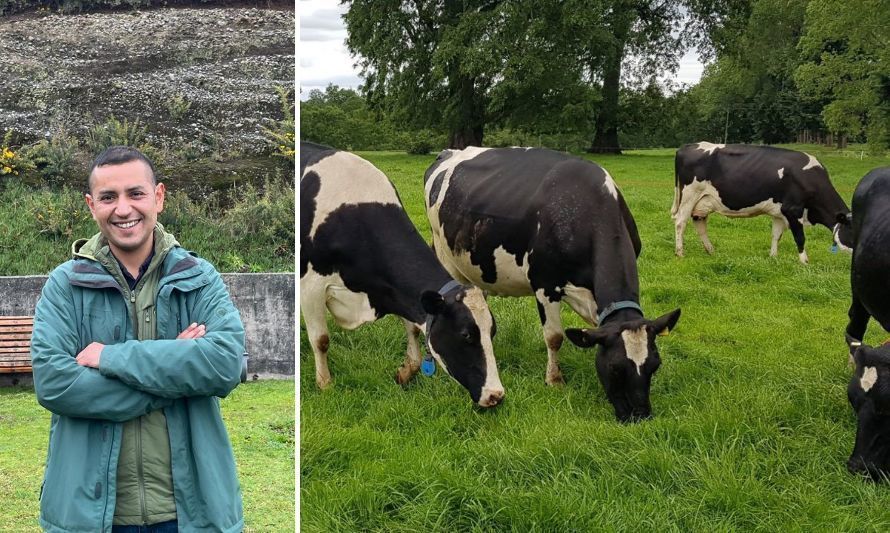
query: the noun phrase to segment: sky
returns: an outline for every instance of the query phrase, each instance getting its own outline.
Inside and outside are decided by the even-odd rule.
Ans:
[[[358,69],[353,66],[355,62],[345,47],[346,31],[340,15],[347,9],[336,0],[300,0],[298,4],[299,26],[299,40],[298,53],[300,60],[298,80],[300,84],[300,100],[306,100],[311,89],[324,89],[329,83],[348,88],[357,88],[362,82]],[[681,59],[679,71],[673,78],[676,82],[687,84],[697,83],[703,73],[703,66],[699,61],[695,53],[689,52]]]

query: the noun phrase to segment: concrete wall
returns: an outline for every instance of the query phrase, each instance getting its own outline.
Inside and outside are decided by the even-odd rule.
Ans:
[[[293,378],[295,374],[295,327],[296,323],[295,292],[295,275],[290,273],[233,274],[221,274],[234,303],[239,310],[246,334],[246,349],[250,356],[248,364],[248,379],[267,378]],[[33,315],[36,304],[47,276],[20,276],[0,277],[0,315]],[[0,384],[9,384],[15,382],[26,384],[30,382],[29,376],[0,374]]]

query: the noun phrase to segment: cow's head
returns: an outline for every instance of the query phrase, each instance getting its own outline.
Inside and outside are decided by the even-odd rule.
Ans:
[[[428,349],[439,365],[468,391],[474,402],[483,407],[490,407],[498,404],[504,398],[504,388],[500,381],[493,350],[492,339],[496,332],[496,326],[481,289],[457,285],[450,290],[441,292],[427,291],[422,294],[421,303],[428,316],[426,332]]]
[[[668,333],[676,324],[680,316],[680,308],[653,320],[642,318],[631,320],[613,321],[594,329],[567,329],[566,336],[577,346],[587,348],[598,344],[599,348],[596,358],[596,369],[607,396],[614,408],[616,417],[620,422],[629,422],[651,418],[650,392],[651,378],[662,362],[655,342],[656,335]]]
[[[838,213],[836,216],[836,223],[833,229],[833,240],[835,245],[842,250],[851,253],[854,246],[853,239],[852,213]]]
[[[873,348],[863,345],[854,353],[855,371],[848,386],[848,399],[858,419],[856,438],[853,451],[847,463],[848,468],[851,472],[865,474],[877,481],[890,475],[890,346]]]

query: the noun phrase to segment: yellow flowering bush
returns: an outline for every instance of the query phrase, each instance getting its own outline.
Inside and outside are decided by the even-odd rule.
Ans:
[[[12,134],[12,130],[8,130],[4,136],[2,144],[0,144],[0,175],[18,175],[25,165],[25,162],[19,153],[12,150],[10,146]]]
[[[69,187],[65,186],[60,193],[53,193],[48,190],[43,190],[36,193],[40,198],[31,209],[37,231],[41,233],[56,237],[64,237],[69,239],[75,236],[75,232],[79,227],[83,233],[83,227],[90,220],[91,216],[82,195]]]
[[[294,103],[292,102],[293,94],[292,92],[282,87],[276,87],[275,89],[279,97],[280,107],[284,118],[279,121],[275,121],[272,126],[263,128],[267,141],[275,150],[274,155],[287,158],[291,163],[295,163],[295,124]]]

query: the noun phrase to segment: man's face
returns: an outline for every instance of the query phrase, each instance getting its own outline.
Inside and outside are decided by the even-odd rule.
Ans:
[[[143,254],[147,257],[153,242],[153,232],[157,218],[163,207],[165,189],[163,184],[154,185],[150,168],[143,161],[135,160],[121,164],[101,166],[94,169],[91,178],[90,193],[86,195],[86,201],[101,232],[108,241],[112,251],[119,258],[129,255],[141,259]]]

